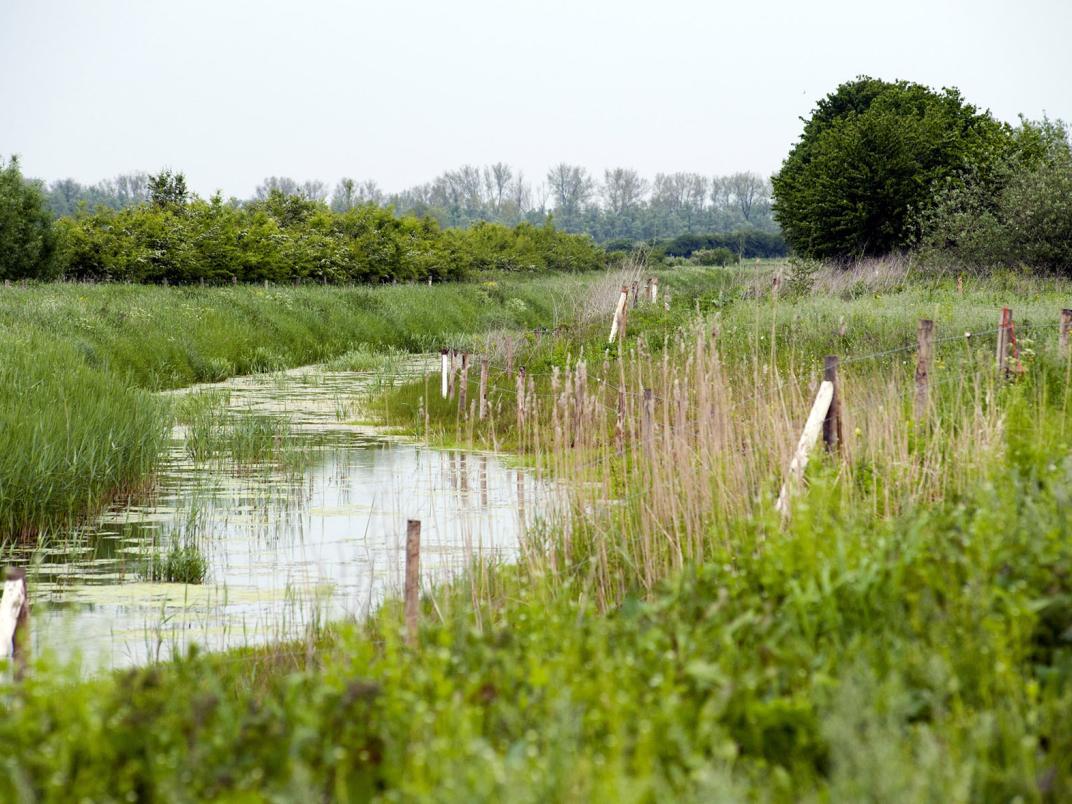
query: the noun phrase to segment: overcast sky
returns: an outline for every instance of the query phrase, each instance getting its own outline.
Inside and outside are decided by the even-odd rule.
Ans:
[[[19,153],[27,175],[92,181],[133,170],[182,169],[197,192],[247,196],[266,174],[334,183],[342,175],[376,180],[390,192],[466,163],[510,162],[536,181],[558,160],[581,164],[600,175],[605,167],[632,166],[646,175],[681,170],[720,174],[739,170],[774,171],[799,133],[799,118],[836,85],[859,74],[959,87],[970,101],[1011,122],[1020,114],[1072,118],[1072,0],[888,0],[649,1],[393,0],[0,0],[0,154]]]

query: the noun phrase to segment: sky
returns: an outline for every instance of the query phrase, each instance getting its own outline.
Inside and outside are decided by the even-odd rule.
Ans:
[[[551,165],[563,161],[585,166],[599,177],[606,167],[633,167],[649,178],[658,172],[691,171],[713,175],[745,170],[773,173],[801,132],[800,118],[837,85],[860,74],[959,88],[969,101],[1012,123],[1018,116],[1072,118],[1072,0],[888,0],[742,0],[738,2],[595,0],[421,0],[364,2],[333,0],[0,0],[0,155],[18,154],[25,174],[50,180],[70,177],[87,183],[135,170],[182,169],[195,191],[245,197],[268,174],[334,182],[342,176],[375,180],[387,191],[401,190],[464,164],[511,163],[537,184]]]

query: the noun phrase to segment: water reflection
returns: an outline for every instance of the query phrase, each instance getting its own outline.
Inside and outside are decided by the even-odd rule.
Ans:
[[[385,438],[339,420],[351,415],[369,377],[360,374],[291,372],[282,377],[243,378],[220,386],[230,391],[230,410],[285,415],[293,427],[292,437],[301,445],[316,447],[312,460],[299,473],[274,467],[242,468],[218,461],[201,464],[190,462],[178,432],[152,501],[111,511],[64,543],[38,548],[31,559],[32,635],[35,651],[50,650],[65,659],[80,654],[86,667],[121,666],[167,656],[194,643],[215,650],[301,636],[312,621],[365,615],[388,593],[401,589],[406,518],[422,520],[422,575],[426,584],[454,574],[478,556],[514,559],[522,524],[537,504],[537,485],[529,475],[508,467],[496,456],[436,450]],[[164,535],[196,542],[207,561],[207,581],[199,585],[144,582],[144,559]]]

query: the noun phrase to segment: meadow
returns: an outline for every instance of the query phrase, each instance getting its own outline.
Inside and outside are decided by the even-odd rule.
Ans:
[[[438,378],[385,389],[373,413],[400,431],[435,443],[507,450],[568,490],[568,510],[533,527],[517,565],[476,565],[457,583],[425,590],[418,645],[406,645],[401,604],[391,602],[366,621],[328,625],[300,643],[181,660],[78,683],[43,659],[20,684],[7,687],[0,736],[7,748],[0,788],[6,800],[135,799],[497,800],[1058,801],[1072,796],[1072,651],[1072,463],[1069,459],[1069,359],[1058,347],[1058,316],[1072,295],[1072,283],[1008,274],[985,277],[919,276],[911,263],[891,261],[805,275],[781,265],[727,269],[686,267],[659,273],[663,300],[631,308],[624,337],[608,346],[607,328],[621,276],[563,280],[571,301],[554,328],[453,326],[460,347],[490,360],[488,417],[439,394]],[[829,353],[840,355],[841,449],[815,452],[786,517],[773,505]],[[936,345],[926,406],[915,411],[915,334],[920,317],[935,320]],[[998,317],[1005,304],[1013,309],[1018,344],[1005,373],[994,365]],[[470,372],[466,400],[478,401],[478,376]],[[462,295],[484,292],[479,285],[449,290]]]

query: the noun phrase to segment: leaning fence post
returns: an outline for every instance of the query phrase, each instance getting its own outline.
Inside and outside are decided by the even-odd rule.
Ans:
[[[775,508],[786,518],[789,513],[790,498],[795,488],[802,480],[809,456],[825,426],[825,421],[834,400],[834,383],[825,379],[821,383],[814,403],[807,419],[797,446],[788,468]]]
[[[449,364],[448,349],[441,349],[441,398],[446,399],[448,396],[448,382]]]
[[[612,344],[615,340],[618,334],[621,324],[621,320],[627,303],[629,290],[628,286],[623,284],[621,287],[619,298],[615,310],[614,316],[612,321],[608,343]]]
[[[482,421],[486,418],[487,410],[487,395],[488,373],[488,359],[485,355],[481,357],[480,374],[479,397],[478,419]]]
[[[917,361],[915,375],[916,392],[915,397],[915,420],[921,423],[926,416],[929,396],[929,379],[930,369],[933,353],[933,343],[934,321],[926,319],[919,319],[917,335]]]
[[[1069,335],[1072,328],[1072,309],[1061,309],[1059,340],[1060,346],[1060,353],[1063,358],[1069,357]]]
[[[15,679],[21,679],[25,672],[29,656],[29,600],[25,569],[11,568],[6,571],[2,596],[0,596],[0,658],[8,659],[13,663]]]
[[[839,358],[835,355],[827,355],[824,360],[824,381],[832,383],[832,398],[824,418],[822,431],[824,444],[827,450],[831,452],[836,451],[840,453],[842,449],[842,428],[838,373]]]
[[[407,524],[404,602],[405,608],[406,640],[409,645],[414,647],[417,643],[419,610],[420,563],[420,542],[421,524],[420,520],[408,519]]]

